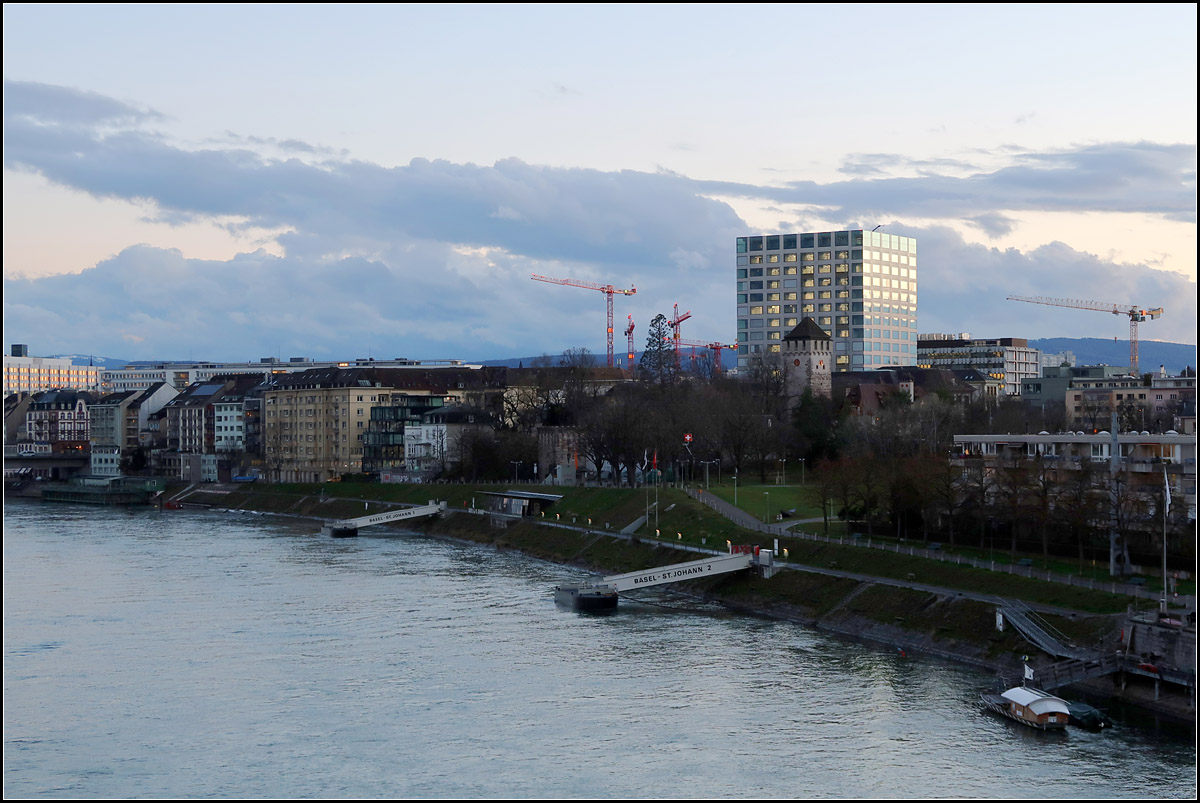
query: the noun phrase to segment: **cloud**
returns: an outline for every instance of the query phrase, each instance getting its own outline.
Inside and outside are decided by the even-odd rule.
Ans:
[[[1140,338],[1194,343],[1197,317],[1196,282],[1173,272],[1153,269],[1147,266],[1119,263],[1054,242],[1026,252],[1015,249],[997,249],[967,242],[950,228],[937,226],[924,228],[905,227],[905,231],[917,237],[919,256],[919,329],[930,332],[969,331],[977,337],[1022,337],[1031,338],[1073,336],[1128,337],[1128,319],[1110,313],[1009,301],[1008,296],[1045,297],[1165,308],[1163,317],[1140,326]]]
[[[653,173],[545,167],[509,158],[488,166],[418,158],[396,168],[324,155],[294,142],[238,137],[238,147],[212,144],[190,151],[141,128],[157,114],[86,92],[6,81],[17,96],[5,115],[5,167],[35,171],[60,184],[99,197],[149,201],[160,221],[219,220],[225,226],[273,230],[283,256],[258,251],[223,260],[190,260],[178,251],[135,245],[77,275],[4,279],[5,329],[44,353],[79,351],[81,341],[103,356],[143,359],[194,356],[217,360],[241,360],[282,353],[317,357],[386,356],[489,358],[585,346],[602,354],[605,322],[603,293],[530,281],[531,273],[638,288],[638,295],[617,299],[617,318],[631,313],[642,327],[676,303],[695,312],[682,334],[690,339],[734,339],[734,240],[750,229],[717,194],[743,195],[780,208],[803,231],[919,216],[967,220],[993,237],[1014,225],[1002,210],[1117,208],[1182,218],[1194,213],[1192,149],[1151,143],[1097,145],[1053,152],[1006,148],[1007,167],[958,177],[928,175],[760,186],[698,181],[664,170]],[[921,328],[1032,337],[1106,331],[1111,321],[1079,319],[1003,300],[1008,294],[1078,296],[1101,286],[1112,300],[1168,306],[1167,314],[1145,333],[1165,339],[1194,339],[1195,283],[1145,265],[1120,264],[1054,244],[1026,253],[968,244],[949,228],[901,226],[920,240]],[[920,163],[892,154],[872,154],[858,161],[879,170],[964,169],[971,166],[945,160]],[[305,159],[262,155],[263,146],[302,153]]]
[[[991,238],[1000,237],[1010,233],[1015,229],[1017,221],[1001,213],[992,213],[973,216],[968,220],[971,224],[983,231]]]
[[[26,125],[42,128],[46,127],[73,128],[108,125],[127,126],[165,120],[164,116],[153,110],[142,109],[93,92],[35,82],[6,81],[4,83],[4,112],[6,119],[20,120]]]
[[[804,180],[777,187],[717,182],[698,182],[708,193],[826,207],[832,219],[886,214],[911,217],[969,219],[999,210],[1027,210],[1051,212],[1128,212],[1149,214],[1183,222],[1195,222],[1195,147],[1190,145],[1141,142],[1097,144],[1056,151],[1034,152],[1012,147],[998,150],[1014,163],[988,172],[977,171],[960,176],[929,173],[905,177],[870,177],[904,167],[923,165],[888,154],[868,154],[841,170],[868,176],[824,184]],[[961,163],[940,161],[932,167],[970,167]]]

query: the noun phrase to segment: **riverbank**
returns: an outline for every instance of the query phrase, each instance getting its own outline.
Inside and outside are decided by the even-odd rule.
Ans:
[[[1039,652],[1012,629],[997,630],[996,601],[969,589],[976,588],[1037,604],[1046,592],[1025,579],[976,571],[956,577],[951,567],[931,566],[932,562],[896,556],[880,567],[875,556],[860,548],[790,543],[790,567],[768,581],[740,574],[678,584],[677,589],[749,614],[784,619],[856,640],[885,645],[903,655],[925,654],[967,664],[1008,677],[1019,677],[1025,655],[1035,668],[1057,660]],[[636,491],[595,490],[568,496],[553,521],[472,513],[480,489],[452,486],[292,488],[273,486],[207,486],[182,495],[188,504],[282,514],[320,521],[378,513],[403,503],[426,502],[430,496],[450,497],[451,511],[439,518],[405,523],[404,528],[520,552],[582,571],[611,574],[696,559],[695,548],[761,541],[763,537],[737,528],[681,494],[664,494],[659,527],[668,532],[678,526],[676,543],[619,532],[643,513],[643,501]],[[1061,610],[1044,615],[1079,644],[1115,645],[1123,622],[1123,606],[1101,593],[1068,590],[1084,611]],[[1121,690],[1108,680],[1089,683],[1088,694],[1119,697],[1158,714],[1194,724],[1190,700],[1151,691],[1135,678]],[[922,579],[935,578],[963,589],[899,584],[919,572]]]

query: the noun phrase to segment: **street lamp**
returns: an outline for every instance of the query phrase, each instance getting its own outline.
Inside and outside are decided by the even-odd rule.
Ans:
[[[801,467],[802,471],[802,480],[801,485],[803,486],[805,483],[805,458],[800,458]]]
[[[709,466],[712,464],[719,464],[719,460],[707,460],[701,461],[705,468],[706,490],[710,488],[710,479]]]
[[[737,482],[738,478],[736,474],[733,477],[734,486],[735,490],[735,495],[734,504],[736,508],[738,505],[738,487]]]
[[[766,497],[766,512],[764,522],[769,524],[769,492],[764,492],[764,496]]]

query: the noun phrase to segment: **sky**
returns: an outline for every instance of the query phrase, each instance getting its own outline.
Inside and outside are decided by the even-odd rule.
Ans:
[[[989,337],[1128,337],[1127,317],[1005,300],[1012,294],[1164,308],[1163,317],[1140,325],[1141,338],[1196,344],[1196,5],[431,5],[161,6],[4,4],[4,344],[27,343],[30,355],[91,354],[123,359],[257,360],[262,357],[463,359],[470,361],[588,349],[604,359],[605,294],[530,280],[534,274],[638,290],[614,299],[617,355],[631,314],[639,350],[654,315],[688,311],[684,339],[735,340],[735,239],[748,234],[873,228],[918,239],[919,330]]]

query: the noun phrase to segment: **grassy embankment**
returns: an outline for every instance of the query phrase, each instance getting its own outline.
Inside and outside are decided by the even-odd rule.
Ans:
[[[724,549],[726,543],[752,543],[764,537],[739,527],[674,488],[659,488],[658,529],[664,537],[654,539],[654,513],[634,543],[604,537],[606,532],[617,532],[644,514],[654,498],[654,490],[601,488],[554,488],[563,497],[546,519],[587,529],[581,532],[542,526],[540,521],[525,520],[497,530],[487,517],[457,515],[420,525],[428,531],[517,549],[540,558],[612,573],[695,559],[696,554],[672,548],[680,543]],[[989,651],[1029,648],[994,633],[994,606],[959,599],[952,605],[925,591],[875,585],[846,598],[861,585],[854,579],[803,572],[781,572],[767,583],[736,575],[687,586],[743,608],[795,613],[798,618],[816,621],[833,612],[930,635],[940,641],[963,639],[985,644]],[[1107,615],[1123,612],[1130,598],[1116,595],[859,546],[781,537],[790,563],[1012,598],[1098,615],[1094,617],[1051,617],[1054,625],[1083,644],[1094,643],[1110,623]],[[380,513],[396,503],[421,504],[432,498],[447,501],[451,510],[485,506],[483,492],[501,490],[510,486],[339,484],[317,485],[254,485],[224,493],[195,493],[187,500],[228,508],[242,508],[331,519]],[[796,486],[751,486],[737,490],[740,504],[751,498],[756,504],[767,493],[785,509],[796,508],[797,519],[817,516]],[[712,490],[732,499],[732,487]],[[514,486],[543,493],[545,486]]]

